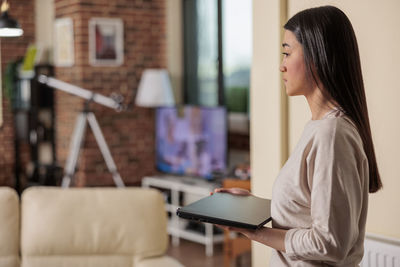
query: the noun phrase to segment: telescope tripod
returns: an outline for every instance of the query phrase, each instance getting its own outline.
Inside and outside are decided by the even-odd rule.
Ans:
[[[72,138],[70,144],[70,149],[68,157],[66,162],[63,179],[62,180],[62,187],[65,188],[69,187],[75,174],[77,162],[79,157],[80,150],[83,143],[86,126],[87,121],[94,135],[96,141],[99,147],[108,169],[112,176],[114,182],[117,187],[125,187],[124,183],[120,175],[117,170],[116,166],[106,142],[103,135],[94,113],[87,108],[88,101],[84,110],[78,115],[75,126]]]

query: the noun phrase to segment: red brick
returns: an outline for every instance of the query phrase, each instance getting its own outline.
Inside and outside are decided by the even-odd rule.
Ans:
[[[10,15],[19,21],[24,31],[24,35],[22,37],[10,38],[1,38],[1,67],[4,71],[8,63],[24,56],[27,48],[29,44],[34,43],[34,28],[35,26],[33,14],[34,6],[34,1],[28,0],[20,0],[10,2]],[[2,108],[3,112],[3,124],[0,130],[0,151],[2,151],[0,158],[0,186],[14,186],[15,180],[14,163],[15,165],[14,152],[14,124],[10,106],[7,98],[3,92],[3,104]],[[24,147],[21,152],[22,160],[26,163],[29,152]]]

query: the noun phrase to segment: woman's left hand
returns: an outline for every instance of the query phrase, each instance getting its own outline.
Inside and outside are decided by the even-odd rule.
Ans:
[[[237,232],[242,234],[247,237],[247,238],[252,239],[251,237],[255,234],[253,233],[257,230],[253,230],[242,228],[234,227],[222,225],[215,225],[218,227],[223,229],[224,230]]]
[[[221,225],[216,225],[225,230],[233,231],[238,232],[250,239],[271,247],[275,249],[280,251],[285,252],[285,235],[288,230],[275,228],[266,227],[262,227],[256,230],[241,228],[225,226]]]

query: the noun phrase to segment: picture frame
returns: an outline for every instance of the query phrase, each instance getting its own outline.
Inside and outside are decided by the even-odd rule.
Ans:
[[[68,18],[59,18],[55,20],[54,25],[54,65],[58,67],[70,67],[74,65],[74,39],[73,22],[72,18],[66,17]]]
[[[116,18],[93,18],[89,20],[89,61],[90,65],[95,66],[119,66],[123,64],[124,60],[123,31],[123,23],[122,19]]]

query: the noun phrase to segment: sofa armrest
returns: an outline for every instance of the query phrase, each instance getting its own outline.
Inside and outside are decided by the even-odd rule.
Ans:
[[[20,225],[19,220],[20,216],[19,199],[16,191],[11,188],[7,187],[0,187],[0,255],[0,266],[5,267],[14,267],[19,266],[19,243],[20,233],[19,227]]]
[[[161,256],[157,257],[145,258],[139,259],[135,259],[135,263],[134,266],[137,267],[161,267],[159,266],[168,267],[184,267],[184,265],[183,265],[176,260],[171,257],[167,256]]]

